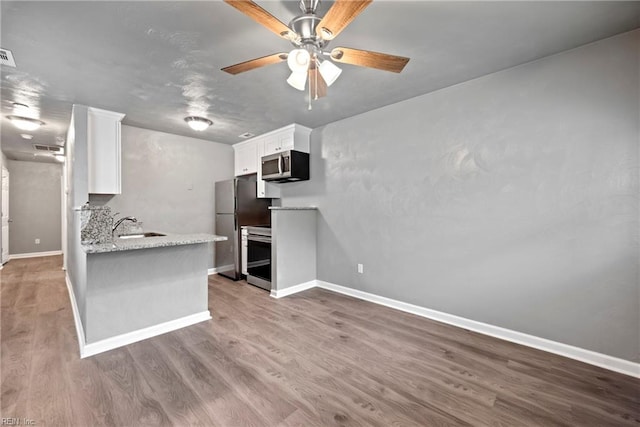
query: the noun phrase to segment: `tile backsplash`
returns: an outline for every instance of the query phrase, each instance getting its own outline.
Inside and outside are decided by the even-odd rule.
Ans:
[[[106,206],[94,206],[87,203],[80,209],[81,221],[81,241],[83,244],[102,243],[107,243],[112,241],[112,228],[113,220],[110,207]]]

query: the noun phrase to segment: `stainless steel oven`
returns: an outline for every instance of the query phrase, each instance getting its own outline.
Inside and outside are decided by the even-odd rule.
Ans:
[[[247,226],[247,282],[251,284],[270,291],[271,289],[271,268],[272,264],[271,257],[271,228],[265,227]]]

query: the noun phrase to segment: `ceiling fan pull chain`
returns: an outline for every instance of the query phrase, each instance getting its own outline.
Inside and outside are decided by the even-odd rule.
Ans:
[[[311,83],[310,74],[309,76],[309,93],[308,110],[310,111],[312,110],[311,97],[312,97],[311,90]]]

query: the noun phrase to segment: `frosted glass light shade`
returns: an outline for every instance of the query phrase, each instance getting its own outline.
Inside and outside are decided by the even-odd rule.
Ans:
[[[196,131],[203,131],[213,124],[211,120],[201,117],[195,116],[191,116],[184,119],[191,128]]]
[[[328,86],[331,86],[337,79],[341,75],[342,70],[330,61],[326,59],[319,67],[319,71]]]
[[[304,71],[292,72],[288,79],[287,78],[287,83],[293,87],[301,91],[305,91],[305,87],[307,78],[307,73],[305,69]]]
[[[310,55],[308,51],[304,49],[293,49],[288,55],[287,59],[287,63],[292,72],[297,72],[306,71],[308,68],[310,60]]]

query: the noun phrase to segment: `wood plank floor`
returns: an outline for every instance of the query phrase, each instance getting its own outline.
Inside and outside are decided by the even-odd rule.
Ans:
[[[258,288],[211,275],[209,282],[209,303],[213,320],[82,360],[79,355],[72,313],[59,257],[11,260],[1,272],[1,418],[33,419],[37,425],[86,426],[188,425],[217,426],[430,426],[450,425],[499,426],[609,426],[640,425],[640,380],[556,356],[319,289],[276,300]]]

